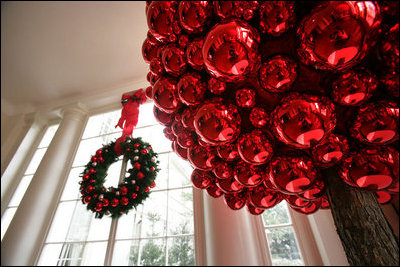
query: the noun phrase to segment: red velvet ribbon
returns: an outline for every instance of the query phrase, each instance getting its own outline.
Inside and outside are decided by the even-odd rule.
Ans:
[[[117,139],[114,149],[117,155],[122,155],[122,150],[120,146],[120,142],[124,142],[126,137],[132,135],[132,131],[136,126],[138,122],[139,110],[139,106],[146,101],[147,98],[143,89],[139,89],[132,95],[127,94],[123,94],[121,98],[122,107],[121,116],[115,128],[119,127],[123,129],[122,136]]]

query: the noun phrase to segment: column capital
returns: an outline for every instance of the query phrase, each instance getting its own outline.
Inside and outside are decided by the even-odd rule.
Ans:
[[[32,125],[34,124],[41,127],[41,126],[45,126],[48,122],[45,115],[37,112],[36,112],[34,113],[25,114],[23,118],[24,118],[24,123],[27,125]]]
[[[77,119],[79,119],[84,120],[88,114],[88,110],[87,106],[79,102],[78,103],[67,105],[61,108],[61,112],[60,112],[63,118],[70,117]]]

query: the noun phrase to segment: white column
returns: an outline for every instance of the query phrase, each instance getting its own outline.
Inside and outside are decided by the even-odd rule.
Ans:
[[[4,172],[1,178],[1,216],[4,213],[12,196],[20,182],[25,171],[30,162],[35,151],[44,133],[44,130],[46,125],[46,121],[41,118],[41,117],[37,115],[35,116],[29,116],[25,119],[23,123],[18,120],[16,126],[13,128],[20,128],[24,124],[30,124],[31,126],[27,132],[21,143],[15,153]],[[17,135],[17,133],[13,131],[12,135]],[[3,156],[3,146],[2,148],[2,158]]]
[[[311,215],[308,215],[308,219],[313,233],[314,233],[315,240],[320,252],[321,257],[324,265],[329,266],[349,266],[346,255],[339,237],[336,231],[336,228],[330,210],[320,210],[315,213]]]
[[[235,211],[230,209],[224,202],[223,197],[215,199],[211,197],[203,190],[204,210],[205,241],[206,247],[206,265],[244,266],[267,265],[266,250],[264,233],[258,217],[249,213],[245,207]]]
[[[68,172],[72,164],[74,156],[79,144],[87,118],[87,109],[80,105],[76,105],[65,108],[63,112],[63,118],[57,131],[44,156],[25,194],[5,235],[1,244],[1,265],[34,265],[40,251],[46,232],[50,225],[67,178]]]

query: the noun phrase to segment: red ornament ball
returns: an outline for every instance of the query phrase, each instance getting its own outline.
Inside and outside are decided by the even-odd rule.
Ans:
[[[201,103],[204,97],[205,92],[207,88],[206,84],[201,80],[201,76],[197,73],[185,73],[180,79],[177,85],[177,89],[179,97],[182,102],[187,105],[196,105]]]
[[[310,12],[301,22],[297,31],[299,42],[298,54],[299,58],[304,64],[313,66],[318,69],[339,71],[347,69],[359,63],[364,57],[368,49],[373,45],[382,20],[379,6],[375,2],[367,1],[350,1],[342,2],[332,1],[330,2],[324,2]]]
[[[229,207],[233,210],[238,210],[242,208],[246,203],[246,199],[244,194],[240,193],[228,193],[224,195],[224,201],[228,207]]]
[[[133,166],[136,170],[140,170],[141,166],[142,165],[138,162],[136,162]]]
[[[262,214],[265,210],[260,208],[258,208],[248,202],[246,202],[246,206],[248,211],[249,211],[250,214],[254,215],[258,215]]]
[[[309,148],[318,144],[324,140],[332,131],[336,125],[335,109],[333,103],[327,98],[308,95],[301,95],[298,93],[291,93],[283,98],[280,105],[273,111],[272,130],[277,138],[286,144],[293,147],[302,149]]]
[[[388,204],[392,202],[393,198],[393,195],[387,192],[383,191],[376,191],[374,193],[377,198],[378,202],[382,205]]]
[[[174,44],[170,44],[163,49],[162,56],[162,61],[165,71],[169,74],[173,76],[177,77],[183,74],[186,70],[186,58],[185,51],[181,49],[181,48]]]
[[[227,104],[221,101],[215,100],[204,104],[199,107],[194,117],[194,126],[197,134],[206,142],[212,145],[219,145],[228,143],[236,140],[240,132],[241,118],[235,105],[231,104]]]
[[[182,113],[181,120],[183,127],[184,127],[190,130],[195,130],[194,125],[194,114],[195,114],[197,110],[195,107],[190,107],[192,108],[185,108],[183,112]]]
[[[278,156],[273,158],[270,162],[267,170],[267,174],[268,178],[278,190],[284,193],[289,194],[298,194],[304,192],[312,187],[316,180],[320,178],[316,168],[314,166],[311,159],[306,156],[289,156]]]
[[[268,34],[274,36],[279,36],[286,32],[289,29],[293,27],[296,20],[294,10],[295,12],[294,1],[264,1],[260,6],[260,28],[263,33]]]
[[[393,69],[387,68],[386,67],[383,71],[383,73],[380,77],[380,82],[385,86],[387,90],[391,95],[395,97],[399,97],[399,74],[398,69],[394,68]]]
[[[256,102],[256,94],[254,90],[246,88],[244,88],[237,90],[235,93],[235,97],[236,103],[239,107],[246,108],[250,108],[255,106]]]
[[[376,78],[372,73],[365,69],[362,69],[358,71],[350,70],[345,72],[339,75],[332,84],[332,99],[336,102],[342,105],[358,106],[366,102],[372,95],[375,91],[378,85],[378,82]]]
[[[232,177],[225,179],[220,179],[216,178],[215,182],[218,187],[225,193],[231,193],[238,192],[242,191],[245,187],[245,186]]]
[[[293,209],[294,210],[300,213],[308,215],[314,213],[319,210],[319,209],[321,205],[321,200],[319,200],[310,202],[309,203],[307,206],[298,208],[292,207]]]
[[[212,185],[213,177],[208,174],[208,172],[202,171],[198,169],[194,169],[191,175],[191,180],[193,185],[197,188],[201,189],[205,189]]]
[[[115,198],[113,198],[111,202],[111,206],[114,207],[115,207],[119,204],[119,200]]]
[[[216,154],[213,149],[203,147],[199,145],[196,145],[189,147],[187,153],[189,162],[190,162],[193,167],[202,170],[206,171],[210,171],[214,167]]]
[[[351,186],[372,191],[382,190],[390,187],[399,182],[399,166],[398,162],[399,158],[399,152],[390,147],[378,147],[376,148],[365,148],[356,152],[352,152],[343,160],[338,172],[339,175],[343,180],[345,182]]]
[[[385,63],[388,67],[393,68],[399,68],[399,23],[397,23],[391,28],[389,30],[385,35],[380,46],[380,50]]]
[[[148,8],[146,15],[147,15],[147,23],[150,31],[154,38],[164,43],[176,39],[174,32],[173,23],[175,14],[178,9],[178,3],[175,1],[152,1]]]
[[[226,90],[227,86],[225,82],[219,80],[214,78],[210,78],[208,82],[208,90],[212,93],[217,95],[221,95]]]
[[[239,159],[239,154],[237,150],[237,145],[234,143],[227,143],[229,144],[217,146],[217,152],[219,157],[225,161],[234,161],[238,159]]]
[[[181,147],[177,142],[178,141],[173,141],[172,144],[173,151],[177,153],[178,156],[185,160],[189,159],[188,158],[188,149],[186,148]]]
[[[145,91],[146,96],[147,98],[152,99],[153,97],[153,88],[152,86],[148,86]]]
[[[363,106],[359,110],[358,115],[351,130],[352,135],[361,142],[368,144],[387,144],[398,140],[399,109],[398,105],[392,102],[384,101],[379,101],[377,102],[369,103]]]
[[[266,187],[262,184],[248,191],[248,198],[251,203],[256,207],[262,209],[268,209],[273,207],[282,201],[282,194],[274,190],[272,190]]]
[[[259,70],[259,82],[262,88],[270,92],[275,93],[281,93],[289,90],[297,78],[297,65],[295,61],[287,57],[280,55],[278,55],[271,58],[265,63],[262,64]]]
[[[252,19],[257,10],[259,6],[259,5],[258,1],[213,1],[215,13],[222,19],[231,18],[243,18],[244,20],[248,20]]]
[[[271,158],[273,154],[273,148],[272,143],[260,130],[256,130],[250,133],[242,134],[239,138],[237,143],[238,145],[238,152],[242,160],[250,164],[257,165],[261,165],[267,163]]]
[[[155,118],[161,125],[168,126],[173,122],[173,114],[170,114],[162,111],[154,105],[153,108],[153,113]]]
[[[228,82],[234,82],[244,80],[255,68],[256,63],[261,59],[258,53],[258,48],[260,40],[260,36],[256,30],[246,22],[234,19],[230,21],[219,23],[210,30],[206,36],[202,50],[203,59],[206,69],[211,75],[213,77]]]
[[[224,195],[224,193],[217,185],[213,183],[214,184],[212,184],[208,187],[206,189],[208,195],[214,198],[222,197],[220,196]]]
[[[265,175],[260,167],[259,167],[255,165],[248,164],[242,161],[241,161],[237,164],[236,164],[233,171],[234,173],[233,178],[241,184],[247,187],[254,187],[260,185],[263,181]]]
[[[197,34],[201,33],[210,22],[212,14],[212,3],[205,1],[181,1],[179,4],[178,15],[179,13],[179,20],[182,27],[187,33],[192,34]]]
[[[142,46],[142,55],[144,60],[148,65],[154,59],[156,59],[159,52],[160,48],[158,45],[151,43],[149,39],[147,38],[146,38]]]
[[[138,172],[136,175],[137,178],[139,179],[143,179],[145,176],[142,172]]]
[[[121,200],[121,204],[125,206],[128,205],[129,201],[128,198],[124,197],[122,197]]]
[[[299,197],[305,200],[310,201],[314,201],[321,198],[325,195],[326,189],[326,183],[322,179],[320,180],[316,180],[316,181],[311,188],[302,193],[298,194]]]
[[[164,135],[167,139],[171,141],[175,141],[176,139],[176,138],[172,131],[171,127],[167,126],[169,127],[164,128],[163,131]]]
[[[322,168],[326,168],[331,167],[338,163],[349,150],[349,145],[346,137],[339,135],[331,134],[323,143],[319,144],[312,148],[311,153],[313,159],[316,166]]]
[[[196,38],[189,43],[186,49],[186,56],[187,62],[193,69],[198,70],[202,70],[204,66],[204,64],[202,54],[203,39],[201,38]]]
[[[226,162],[224,161],[218,161],[213,169],[213,172],[216,177],[220,179],[227,179],[231,177],[232,177],[233,173],[232,167]]]
[[[181,103],[178,97],[176,90],[176,85],[177,83],[175,79],[168,77],[163,77],[154,84],[153,89],[153,97],[155,106],[159,108],[162,111],[166,113],[172,113],[176,111],[181,105]]]
[[[257,128],[262,128],[266,126],[268,122],[269,118],[269,117],[267,113],[264,108],[256,107],[254,107],[251,111],[249,117],[249,119],[252,125]]]

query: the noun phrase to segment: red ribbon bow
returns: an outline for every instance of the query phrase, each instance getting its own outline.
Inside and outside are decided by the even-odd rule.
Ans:
[[[131,136],[133,130],[136,126],[138,122],[139,110],[139,106],[146,101],[147,98],[143,89],[139,89],[133,95],[127,94],[123,94],[121,98],[122,107],[121,116],[116,126],[114,127],[119,127],[123,129],[122,136],[116,140],[116,144],[114,149],[117,154],[121,156],[122,152],[119,143],[124,141],[127,136]]]

